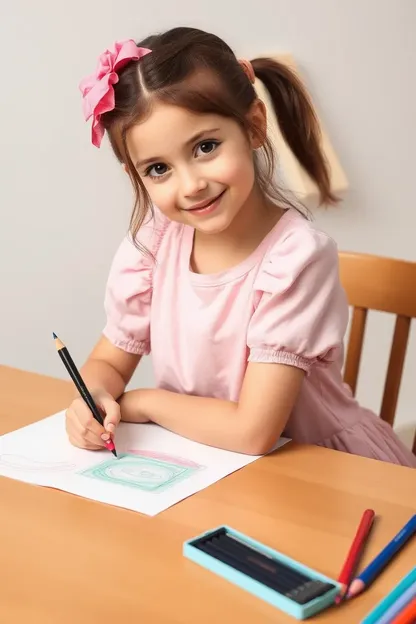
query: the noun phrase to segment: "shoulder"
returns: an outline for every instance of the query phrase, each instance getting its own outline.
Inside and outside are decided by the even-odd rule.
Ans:
[[[157,256],[163,240],[168,230],[174,228],[175,224],[166,217],[155,207],[153,207],[153,212],[148,214],[143,221],[134,239],[131,234],[128,234],[126,238],[128,243],[148,255],[150,255],[145,252],[149,252],[154,258]]]
[[[133,268],[146,267],[150,269],[155,260],[157,259],[160,248],[167,232],[174,224],[169,220],[155,207],[152,212],[146,216],[137,233],[133,236],[130,231],[125,235],[118,245],[113,258],[112,265],[112,271],[122,268],[123,266]]]
[[[313,281],[329,279],[332,274],[332,279],[338,275],[338,249],[336,243],[329,235],[317,228],[315,224],[292,208],[281,219],[276,227],[260,267],[256,282],[256,287],[266,292],[274,291],[277,286],[280,291],[288,289],[306,273],[310,278],[315,277],[309,286],[316,286]]]
[[[292,212],[286,215],[275,231],[258,273],[255,285],[258,298],[248,333],[248,345],[251,350],[250,361],[270,361],[295,365],[307,370],[318,361],[329,364],[339,355],[348,321],[348,303],[339,278],[337,246],[330,236],[316,228],[313,223]]]

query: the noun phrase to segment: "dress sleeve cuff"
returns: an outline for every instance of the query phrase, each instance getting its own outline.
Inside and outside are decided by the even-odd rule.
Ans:
[[[150,343],[146,341],[135,340],[133,339],[119,336],[114,332],[112,328],[107,326],[103,332],[104,336],[115,346],[129,353],[139,355],[150,355]]]
[[[314,360],[305,358],[299,355],[282,350],[277,350],[261,348],[252,348],[248,360],[250,362],[283,364],[293,366],[301,369],[307,372],[309,372]]]

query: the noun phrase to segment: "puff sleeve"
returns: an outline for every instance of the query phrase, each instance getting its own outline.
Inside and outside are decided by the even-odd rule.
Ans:
[[[257,304],[248,328],[247,343],[249,350],[248,360],[252,362],[270,362],[287,364],[301,368],[308,373],[313,365],[328,365],[336,359],[340,353],[348,321],[348,303],[339,279],[337,246],[326,234],[308,227],[291,231],[270,251],[258,273],[255,284]]]
[[[113,259],[106,286],[104,305],[106,316],[106,322],[103,333],[114,345],[130,353],[145,355],[150,353],[150,314],[152,295],[152,276],[156,257],[168,222],[155,213],[155,217],[145,222],[140,229],[137,239],[152,255],[146,254],[135,246],[131,237],[127,235],[120,245]]]

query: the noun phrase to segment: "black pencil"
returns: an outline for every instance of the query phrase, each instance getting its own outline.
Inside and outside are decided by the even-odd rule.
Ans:
[[[214,539],[219,540],[221,545],[230,550],[234,550],[246,558],[248,562],[252,562],[257,566],[272,573],[275,578],[284,579],[290,581],[294,584],[300,585],[311,580],[311,578],[265,554],[258,550],[254,549],[250,546],[237,539],[233,536],[226,533]]]
[[[276,585],[276,589],[282,593],[289,591],[304,584],[312,579],[299,574],[295,571],[277,561],[272,561],[265,557],[265,561],[261,559],[255,551],[248,546],[246,551],[243,546],[241,550],[238,546],[238,542],[225,535],[213,539],[210,543],[224,552],[237,559],[245,563],[249,567],[264,576],[268,576]]]
[[[57,336],[54,332],[53,334],[56,348],[61,359],[66,369],[78,390],[81,396],[91,411],[95,419],[103,426],[103,419],[99,410],[95,403],[93,398],[87,388],[67,348]],[[117,454],[114,443],[111,438],[107,441],[104,441],[106,448],[111,451],[117,459]]]
[[[277,585],[274,579],[272,579],[267,575],[255,570],[251,567],[241,560],[238,560],[234,557],[223,551],[212,543],[208,541],[197,545],[198,549],[200,550],[240,572],[252,578],[256,581],[280,593],[281,593],[281,586]]]
[[[219,530],[199,541],[196,545],[200,550],[259,582],[300,604],[305,604],[315,598],[324,594],[335,587],[333,584],[313,578],[290,567],[256,548],[246,544],[237,537],[223,530]]]
[[[326,593],[335,587],[333,584],[328,583],[318,580],[310,579],[303,583],[295,583],[291,580],[274,578],[265,571],[260,570],[238,555],[221,547],[219,540],[215,543],[208,540],[198,544],[197,548],[225,564],[246,575],[252,578],[256,581],[274,590],[299,604],[305,604]]]

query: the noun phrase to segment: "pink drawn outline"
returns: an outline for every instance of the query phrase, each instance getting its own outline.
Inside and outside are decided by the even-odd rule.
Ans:
[[[191,460],[184,458],[156,451],[146,450],[134,449],[126,451],[129,454],[138,455],[151,458],[158,460],[165,461],[173,463],[187,467],[200,468],[205,467]]]

